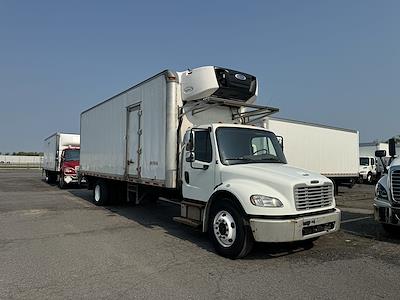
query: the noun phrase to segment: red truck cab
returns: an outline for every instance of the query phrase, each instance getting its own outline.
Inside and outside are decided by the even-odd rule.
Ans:
[[[80,147],[72,147],[70,146],[62,151],[61,156],[60,166],[59,183],[59,187],[62,189],[66,187],[66,185],[74,183],[78,183],[78,179],[77,172],[79,167],[80,161]]]

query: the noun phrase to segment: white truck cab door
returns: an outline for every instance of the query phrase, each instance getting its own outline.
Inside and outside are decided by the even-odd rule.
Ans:
[[[212,142],[210,130],[205,129],[196,129],[191,131],[190,146],[185,147],[182,159],[183,161],[182,184],[183,198],[201,201],[205,202],[208,201],[215,187],[215,147]]]

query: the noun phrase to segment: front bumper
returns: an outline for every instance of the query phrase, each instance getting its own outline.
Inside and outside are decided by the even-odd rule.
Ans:
[[[250,224],[255,241],[262,242],[288,242],[304,240],[313,238],[337,231],[338,231],[340,227],[341,213],[339,209],[335,209],[335,212],[325,213],[320,215],[316,215],[297,218],[285,219],[268,219],[250,218]]]
[[[78,176],[76,175],[65,175],[65,173],[63,178],[65,183],[69,184],[72,183],[78,183]]]
[[[394,225],[399,226],[400,226],[400,207],[392,207],[390,203],[386,201],[382,201],[378,199],[375,198],[374,207],[374,217],[377,222]]]

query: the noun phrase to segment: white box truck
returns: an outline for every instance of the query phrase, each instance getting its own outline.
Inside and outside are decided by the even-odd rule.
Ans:
[[[44,140],[44,147],[43,170],[45,176],[46,182],[51,183],[58,181],[60,188],[64,188],[67,184],[74,183],[78,183],[77,171],[79,167],[80,136],[79,134],[78,134],[55,133]]]
[[[335,206],[332,180],[317,173],[288,165],[279,143],[274,133],[265,129],[247,125],[250,117],[266,117],[279,109],[254,104],[257,93],[257,79],[249,74],[219,67],[208,66],[182,72],[166,70],[81,113],[81,161],[80,176],[85,176],[89,189],[93,189],[93,200],[95,204],[102,205],[120,196],[122,191],[130,201],[138,203],[149,194],[158,198],[180,202],[181,214],[174,220],[198,228],[204,232],[208,232],[217,252],[225,257],[236,258],[245,256],[251,249],[254,242],[285,242],[316,239],[320,236],[337,231],[340,225],[340,212]]]
[[[389,147],[388,143],[371,142],[369,143],[360,143],[359,149],[360,155],[360,161],[359,172],[360,182],[364,182],[371,183],[375,182],[380,179],[384,172],[384,166],[382,163],[386,164],[390,158],[389,156],[382,158],[377,159],[375,156],[375,152],[379,150],[384,150],[388,155],[389,151]]]
[[[283,138],[284,152],[288,164],[301,168],[319,173],[331,179],[334,183],[336,188],[340,185],[345,184],[351,187],[356,183],[359,177],[359,132],[355,130],[341,128],[325,125],[273,117],[268,117],[257,124],[269,130]]]

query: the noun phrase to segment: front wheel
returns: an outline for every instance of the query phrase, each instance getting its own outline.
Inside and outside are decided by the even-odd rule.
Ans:
[[[209,230],[210,237],[217,252],[222,256],[234,259],[246,256],[252,249],[254,242],[250,227],[240,212],[231,204],[229,199],[225,199],[224,201],[213,206],[210,215],[208,232]]]
[[[66,187],[66,183],[65,183],[63,174],[60,174],[59,183],[59,188],[61,189],[65,189]]]
[[[367,176],[367,182],[368,184],[372,184],[373,180],[373,178],[372,173],[368,173]]]

